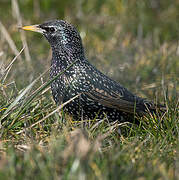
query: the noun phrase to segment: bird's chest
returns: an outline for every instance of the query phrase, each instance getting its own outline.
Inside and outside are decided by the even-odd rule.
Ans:
[[[51,79],[59,75],[57,74],[62,73],[57,79],[52,82],[51,87],[52,92],[54,99],[57,102],[55,103],[60,103],[57,101],[62,100],[60,101],[64,102],[68,100],[78,94],[88,90],[90,87],[88,81],[86,81],[85,71],[83,67],[79,65],[77,65],[67,69],[66,69],[61,66],[55,66],[51,68],[50,75]]]

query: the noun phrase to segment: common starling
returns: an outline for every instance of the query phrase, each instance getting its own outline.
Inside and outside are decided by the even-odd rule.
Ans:
[[[76,119],[92,119],[96,118],[100,119],[106,117],[107,117],[109,121],[114,121],[118,120],[120,122],[131,121],[131,117],[138,116],[142,116],[150,112],[155,112],[156,107],[153,103],[146,100],[133,94],[125,88],[120,84],[108,77],[98,70],[91,64],[89,62],[85,56],[84,50],[81,39],[80,35],[74,26],[70,24],[63,20],[53,20],[37,25],[25,26],[21,29],[28,30],[38,32],[42,34],[48,41],[52,49],[52,59],[51,64],[50,77],[52,78],[56,76],[61,72],[67,69],[58,79],[54,80],[51,84],[51,88],[53,97],[57,105],[65,102],[69,100],[76,95],[81,94],[78,98],[75,99],[65,106],[64,111],[70,114]],[[74,63],[68,70],[67,68],[73,63]]]

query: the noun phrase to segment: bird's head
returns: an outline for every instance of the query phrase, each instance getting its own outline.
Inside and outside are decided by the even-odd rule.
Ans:
[[[52,49],[57,50],[55,49],[60,50],[67,51],[67,53],[70,53],[76,55],[85,53],[83,52],[83,47],[80,35],[79,34],[75,27],[65,21],[61,20],[52,20],[42,24],[26,26],[25,26],[20,29],[27,30],[38,32],[44,35],[49,42],[52,48]]]

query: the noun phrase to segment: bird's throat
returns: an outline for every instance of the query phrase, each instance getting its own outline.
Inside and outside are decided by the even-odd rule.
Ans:
[[[59,66],[63,66],[63,68],[66,68],[73,63],[78,59],[80,60],[78,61],[84,61],[86,59],[83,51],[77,52],[73,49],[75,48],[70,48],[66,46],[61,46],[59,47],[55,46],[57,47],[52,47],[52,55],[53,53],[52,57],[53,57],[52,61],[56,61],[54,62]]]

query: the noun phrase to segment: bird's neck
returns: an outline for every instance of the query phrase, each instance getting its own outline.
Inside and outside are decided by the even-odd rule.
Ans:
[[[60,47],[56,48],[58,47],[53,48],[52,46],[52,64],[57,64],[55,65],[59,68],[57,69],[63,70],[67,68],[67,67],[73,63],[75,63],[75,61],[79,60],[79,62],[85,61],[85,59],[86,59],[83,51],[79,52],[71,51],[69,49],[62,47]]]

